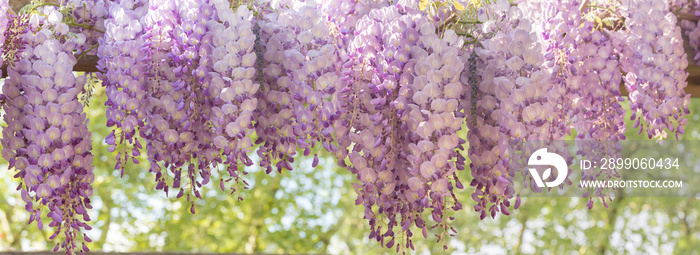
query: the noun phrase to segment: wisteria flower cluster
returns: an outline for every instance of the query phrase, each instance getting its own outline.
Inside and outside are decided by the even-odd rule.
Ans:
[[[257,105],[256,93],[260,85],[254,83],[256,54],[253,50],[255,39],[251,23],[252,13],[242,6],[234,13],[225,1],[154,1],[149,3],[143,2],[113,3],[110,9],[112,17],[106,24],[107,32],[101,43],[100,51],[109,100],[108,125],[116,127],[107,139],[113,150],[119,150],[117,169],[122,169],[130,158],[136,164],[143,146],[138,137],[144,139],[152,172],[156,174],[157,188],[168,193],[169,189],[179,189],[178,197],[183,196],[186,188],[188,201],[191,194],[201,199],[199,188],[209,182],[213,168],[223,170],[230,176],[219,180],[222,190],[226,189],[224,183],[234,180],[233,193],[246,184],[240,177],[238,166],[254,164],[248,155],[252,147],[252,117]],[[191,200],[193,213],[195,203]],[[183,176],[188,182],[182,183]]]
[[[323,14],[327,21],[330,35],[333,36],[335,45],[342,51],[346,49],[349,43],[353,41],[357,27],[357,22],[369,12],[373,9],[377,9],[388,5],[388,1],[359,0],[357,1],[327,1],[325,4],[321,5]]]
[[[467,84],[464,105],[475,105],[466,109],[468,132],[470,167],[473,178],[471,185],[476,188],[471,197],[478,203],[474,207],[482,219],[488,216],[494,217],[499,212],[510,215],[511,200],[515,195],[512,183],[516,168],[510,145],[510,141],[562,139],[561,131],[557,131],[556,116],[551,122],[546,120],[552,117],[557,107],[549,92],[552,86],[548,83],[551,73],[543,67],[544,59],[540,53],[541,47],[536,34],[531,31],[530,21],[519,19],[522,15],[519,8],[503,4],[494,6],[493,12],[497,18],[484,22],[483,26],[484,32],[496,32],[493,36],[483,41],[485,48],[476,48],[473,54],[470,69],[462,75],[462,83]],[[537,189],[534,183],[526,185]]]
[[[78,100],[78,88],[82,87],[86,81],[86,76],[77,76],[71,71],[77,60],[72,53],[85,43],[85,37],[81,33],[76,37],[70,36],[68,26],[62,22],[62,13],[52,5],[39,9],[29,16],[28,26],[22,36],[26,46],[18,55],[20,60],[8,72],[9,78],[4,81],[3,92],[7,102],[2,106],[5,113],[4,120],[7,126],[3,128],[2,155],[17,172],[15,177],[22,180],[18,188],[26,205],[26,210],[31,213],[30,222],[36,221],[39,229],[43,228],[42,216],[47,215],[51,221],[48,226],[54,227],[53,239],[62,233],[64,237],[63,242],[56,244],[55,249],[64,248],[70,252],[75,251],[88,252],[85,242],[92,241],[80,231],[92,229],[86,222],[91,221],[87,210],[92,208],[89,197],[92,193],[92,183],[94,179],[91,149],[91,134],[87,128],[87,120],[82,105]]]
[[[104,24],[108,10],[107,5],[111,2],[106,0],[64,0],[62,3],[66,17],[71,17],[65,21],[68,26],[69,24],[69,32],[85,36],[85,42],[80,48],[76,50],[76,53],[88,53],[98,45],[98,41],[103,37],[104,31]]]
[[[28,28],[29,15],[24,13],[17,15],[9,12],[9,7],[7,1],[3,1],[0,5],[4,10],[0,19],[0,42],[2,58],[0,61],[5,66],[12,67],[21,58],[20,53],[26,45],[22,35],[26,33]],[[0,71],[0,76],[5,78],[9,73]]]
[[[2,66],[4,61],[3,62],[3,57],[1,57],[1,55],[4,55],[5,33],[7,30],[9,18],[8,20],[8,13],[9,5],[8,1],[0,1],[0,62],[0,66]],[[2,70],[0,70],[0,76],[2,76]]]
[[[698,19],[700,19],[700,3],[696,0],[671,0],[673,1],[668,1],[670,9],[673,13],[684,13],[691,17],[697,18],[694,20],[688,20],[686,19],[680,20],[680,26],[682,29],[683,34],[687,36],[688,43],[693,50],[694,55],[691,56],[695,63],[700,63],[700,26],[698,26]]]
[[[619,55],[611,42],[610,35],[596,29],[596,25],[583,19],[579,9],[581,1],[537,1],[522,6],[535,25],[533,30],[538,32],[546,62],[544,66],[552,72],[551,81],[554,86],[549,92],[550,100],[555,103],[557,111],[553,114],[560,120],[555,130],[560,134],[569,134],[572,130],[576,132],[578,154],[591,160],[597,160],[604,156],[618,155],[619,151],[619,141],[625,139],[624,133],[626,129],[624,119],[624,111],[620,103],[624,100],[619,91],[621,79]],[[612,170],[608,169],[599,172],[583,171],[582,180],[595,179],[610,179],[617,174]],[[598,188],[594,194],[605,204],[608,198],[604,189]],[[593,196],[583,194],[589,198],[588,207],[593,207]],[[600,141],[606,139],[609,143]]]
[[[369,237],[377,240],[387,247],[391,247],[397,242],[407,248],[413,246],[410,227],[414,225],[427,235],[428,219],[432,219],[444,232],[439,238],[449,231],[448,211],[461,209],[461,205],[454,196],[456,189],[461,189],[462,185],[456,175],[457,170],[462,168],[465,159],[456,151],[466,142],[454,133],[462,126],[460,100],[462,89],[459,79],[464,65],[460,58],[459,46],[463,43],[453,31],[448,31],[441,35],[436,34],[436,27],[413,9],[393,6],[373,10],[359,21],[357,26],[367,28],[356,34],[348,49],[349,59],[346,63],[341,80],[347,84],[341,91],[341,116],[336,128],[336,133],[341,152],[339,159],[341,166],[350,163],[348,167],[361,182],[354,187],[359,194],[356,203],[365,205],[365,218],[369,220],[372,230]],[[405,240],[395,240],[399,236],[405,236]],[[395,228],[406,235],[397,235]]]
[[[339,81],[339,54],[332,42],[328,40],[329,32],[325,23],[315,6],[306,5],[297,10],[285,8],[276,13],[265,15],[258,23],[260,30],[260,44],[263,54],[261,58],[262,74],[261,88],[258,92],[258,99],[256,132],[260,146],[257,152],[261,159],[260,166],[270,173],[274,166],[280,174],[283,169],[292,170],[292,163],[297,150],[303,150],[304,156],[309,156],[315,149],[313,167],[319,162],[316,144],[320,143],[325,150],[333,152],[337,150],[333,140],[333,123],[337,117],[338,107],[335,98]]]
[[[139,119],[143,119],[145,113],[141,112],[141,102],[145,101],[146,91],[143,85],[145,81],[145,75],[138,63],[144,58],[139,46],[143,44],[139,37],[143,30],[140,22],[137,17],[142,17],[146,14],[148,7],[146,1],[138,2],[123,2],[119,4],[113,3],[109,6],[109,14],[111,18],[105,22],[105,35],[100,39],[97,54],[100,58],[97,68],[103,71],[97,76],[103,81],[108,99],[106,103],[107,108],[106,115],[108,119],[107,126],[116,126],[120,132],[113,131],[107,138],[106,142],[111,145],[110,150],[119,150],[117,156],[118,162],[115,168],[121,170],[123,175],[124,164],[130,159],[132,155],[136,156],[140,155],[141,144],[136,137],[136,127]],[[127,152],[125,147],[130,145],[131,151]]]
[[[677,18],[669,10],[668,4],[661,0],[652,1],[631,1],[620,6],[625,17],[625,24],[627,32],[618,31],[615,43],[622,55],[621,68],[626,73],[624,77],[626,89],[630,92],[629,98],[633,114],[631,119],[636,119],[635,128],[639,127],[641,134],[646,123],[647,135],[651,138],[663,138],[667,136],[667,130],[672,132],[676,131],[676,138],[684,132],[683,128],[688,121],[682,117],[689,113],[688,107],[690,95],[685,93],[683,89],[687,86],[686,79],[689,75],[685,70],[688,63],[683,47],[681,30],[677,25]],[[640,124],[641,120],[645,122]]]
[[[6,47],[3,47],[5,43],[5,31],[7,31],[7,27],[8,25],[7,23],[9,20],[7,16],[8,14],[7,10],[10,8],[9,3],[6,1],[1,1],[0,4],[0,56],[5,55],[3,49]],[[0,66],[2,66],[3,62],[3,57],[0,57]],[[2,70],[0,70],[0,76],[2,76]]]
[[[587,89],[580,89],[577,97],[567,99],[568,103],[577,112],[570,112],[568,116],[572,117],[572,124],[577,133],[577,153],[591,160],[597,160],[619,154],[621,150],[618,142],[625,139],[625,133],[624,111],[620,102],[625,100],[621,95],[619,91],[621,80],[619,57],[613,50],[611,40],[599,31],[593,29],[593,24],[585,21],[576,32],[572,34],[578,41],[577,47],[572,51],[572,55],[575,59],[570,68],[571,78],[567,79],[567,90],[573,90],[584,85]],[[582,173],[581,180],[608,179],[620,176],[612,169],[602,169],[598,172],[586,171]],[[599,187],[594,195],[600,199],[607,208],[606,195],[604,189]],[[593,196],[591,196],[587,205],[590,209],[593,205]],[[585,107],[585,105],[597,105],[593,107]],[[605,139],[609,142],[599,142]]]

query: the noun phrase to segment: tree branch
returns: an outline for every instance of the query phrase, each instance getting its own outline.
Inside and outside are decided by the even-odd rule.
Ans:
[[[589,0],[585,0],[580,4],[579,9],[579,11],[583,12],[584,9],[588,6]]]
[[[106,201],[103,203],[103,207],[101,211],[104,213],[106,213],[107,219],[105,220],[105,224],[101,233],[94,245],[100,249],[103,247],[106,241],[106,238],[108,234],[112,220],[111,211],[111,207],[108,205],[113,203],[111,198],[108,197],[110,195],[107,195],[107,199],[102,199]]]
[[[15,249],[20,250],[21,246],[20,239],[21,241],[21,233],[28,229],[29,224],[23,224],[20,230],[15,234],[19,235],[10,243],[10,247],[14,247]]]
[[[624,196],[622,189],[618,189],[614,192],[616,193],[615,198],[610,205],[610,211],[607,216],[607,224],[606,228],[610,228],[610,232],[605,236],[611,236],[615,231],[615,224],[617,220],[620,211],[624,206],[622,203]],[[597,254],[605,254],[606,251],[610,249],[610,242],[608,238],[604,238],[599,244]]]
[[[0,233],[6,233],[5,239],[6,237],[7,241],[11,243],[15,238],[11,231],[11,227],[7,216],[5,212],[5,211],[0,208]]]
[[[697,21],[695,22],[700,21],[700,19],[699,17],[692,13],[684,12],[678,12],[677,15],[678,18],[684,20]]]
[[[327,249],[330,244],[330,240],[340,229],[344,223],[345,221],[346,216],[344,214],[341,218],[336,221],[337,224],[324,233],[320,239],[324,246],[323,250],[327,250]]]
[[[436,28],[436,33],[438,33],[438,34],[445,30],[446,27],[450,24],[456,21],[458,16],[457,14],[453,12],[449,17]]]
[[[526,229],[526,223],[528,222],[528,218],[524,213],[521,221],[522,225],[522,227],[518,239],[519,240],[517,244],[514,248],[514,252],[518,253],[522,253],[522,245],[524,238],[524,233]]]

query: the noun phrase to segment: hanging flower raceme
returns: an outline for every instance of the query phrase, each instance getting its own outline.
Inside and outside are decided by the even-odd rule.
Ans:
[[[324,2],[321,6],[321,11],[326,19],[330,34],[334,39],[334,43],[340,51],[344,51],[347,47],[349,43],[353,41],[357,27],[357,22],[371,10],[388,6],[389,2],[384,0],[380,1],[361,0],[357,1],[332,0]]]
[[[637,119],[634,128],[640,127],[640,134],[646,125],[647,134],[649,138],[664,139],[667,135],[667,131],[676,132],[676,138],[684,132],[683,128],[688,120],[682,117],[689,113],[688,105],[690,101],[690,95],[683,90],[687,85],[688,74],[685,70],[688,64],[683,45],[680,28],[676,24],[677,19],[673,13],[669,11],[668,4],[662,0],[634,1],[626,2],[621,5],[622,14],[625,18],[625,25],[629,31],[619,31],[615,33],[614,47],[621,53],[622,70],[626,73],[624,77],[626,87],[629,93],[631,108],[633,112],[632,119]]]
[[[8,1],[0,1],[0,66],[4,65],[3,64],[3,59],[2,55],[4,55],[4,50],[5,36],[6,30],[7,32],[9,18],[8,17],[8,13],[9,5]],[[2,77],[2,70],[0,70],[0,77]]]
[[[103,36],[105,27],[104,24],[110,2],[121,2],[123,1],[105,0],[64,0],[62,4],[66,10],[65,15],[72,18],[68,21],[70,26],[70,32],[82,34],[86,39],[86,41],[80,49],[78,49],[78,53],[88,52],[97,46],[98,42]],[[128,4],[128,1],[123,4]]]
[[[564,120],[556,125],[556,130],[561,134],[569,134],[572,130],[576,130],[576,140],[577,154],[592,161],[597,161],[604,157],[619,155],[621,148],[618,141],[626,139],[624,135],[626,128],[621,102],[625,101],[619,90],[621,82],[619,55],[614,50],[609,34],[596,29],[593,23],[583,19],[579,10],[580,1],[564,1],[532,1],[523,6],[534,25],[534,30],[538,32],[546,62],[543,66],[552,72],[551,81],[554,86],[549,92],[550,100],[556,104],[555,113],[557,119]],[[612,179],[617,174],[611,169],[602,169],[598,172],[590,171],[582,171],[582,180]],[[592,209],[594,197],[598,197],[607,207],[608,190],[598,187],[592,196],[584,194],[589,200],[587,206]]]
[[[107,100],[106,105],[107,126],[116,128],[106,137],[106,143],[110,145],[109,151],[118,151],[116,169],[120,170],[123,176],[124,167],[128,161],[138,162],[135,157],[139,156],[142,143],[137,136],[136,129],[144,126],[145,112],[141,106],[146,102],[146,90],[145,85],[146,77],[140,62],[145,55],[140,49],[144,41],[140,38],[143,33],[140,17],[144,17],[148,9],[147,2],[144,0],[135,2],[124,1],[120,2],[113,2],[108,5],[110,18],[105,21],[105,35],[100,39],[97,53],[99,60],[97,68],[103,72],[98,75],[106,89]]]
[[[468,132],[470,167],[473,178],[471,186],[476,187],[472,197],[477,203],[474,207],[482,219],[488,216],[495,217],[497,213],[510,214],[511,199],[515,196],[512,180],[518,171],[524,171],[523,161],[518,161],[513,153],[522,149],[527,156],[532,152],[527,146],[512,148],[511,142],[554,140],[563,138],[563,132],[559,130],[561,120],[553,116],[557,107],[550,93],[551,86],[549,82],[550,72],[541,66],[544,64],[540,45],[529,21],[521,18],[523,12],[517,7],[511,7],[505,0],[485,8],[495,17],[487,21],[484,11],[480,18],[484,20],[482,27],[484,34],[494,34],[482,42],[484,48],[476,48],[470,59],[470,69],[462,74],[462,83],[467,84],[464,105],[473,105],[466,108]],[[525,186],[529,186],[534,190],[539,190],[534,181],[526,178]],[[516,201],[515,209],[520,204]]]
[[[575,60],[570,70],[574,71],[567,82],[567,90],[578,90],[579,97],[573,98],[568,105],[575,105],[581,111],[571,112],[567,116],[573,119],[573,126],[577,132],[577,153],[585,158],[596,162],[605,157],[620,155],[621,149],[619,142],[625,139],[626,124],[624,119],[625,112],[620,103],[624,100],[619,91],[621,79],[619,56],[614,52],[610,39],[602,32],[594,29],[594,25],[590,22],[584,22],[578,30],[573,31],[571,35],[576,37],[578,44],[576,49],[572,52]],[[600,171],[583,171],[581,180],[592,180],[611,179],[619,176],[614,169],[600,169]],[[593,208],[593,197],[598,197],[607,208],[606,198],[611,201],[607,194],[607,190],[600,187],[595,190],[594,196],[589,196],[588,209]],[[584,193],[584,197],[589,195]]]
[[[318,164],[316,143],[320,143],[324,149],[332,152],[336,151],[332,135],[333,129],[332,125],[337,116],[338,106],[335,96],[339,81],[340,69],[339,58],[335,48],[328,39],[328,30],[314,6],[302,6],[298,12],[292,9],[283,9],[278,13],[266,15],[258,24],[260,28],[260,39],[264,54],[262,58],[263,74],[262,87],[257,95],[258,100],[256,132],[258,136],[256,143],[262,144],[257,151],[261,161],[260,165],[270,174],[273,164],[279,173],[284,169],[292,170],[291,164],[298,148],[307,156],[315,149],[313,167]]]
[[[680,22],[680,27],[682,28],[682,32],[686,35],[688,39],[688,43],[693,50],[694,55],[692,55],[692,58],[696,64],[700,63],[700,27],[697,20],[682,19]],[[696,17],[700,17],[700,2],[693,0],[673,0],[669,2],[671,10],[677,10]]]
[[[18,188],[26,205],[26,210],[31,213],[30,222],[36,221],[40,229],[43,229],[42,216],[47,215],[51,220],[49,226],[54,228],[53,239],[60,234],[64,235],[63,243],[56,243],[55,249],[64,248],[68,254],[79,251],[88,252],[86,243],[92,241],[80,231],[92,229],[84,222],[91,221],[86,209],[91,209],[89,197],[92,193],[92,183],[94,179],[91,149],[91,134],[88,130],[86,116],[77,96],[79,90],[87,80],[85,76],[77,76],[71,71],[77,61],[73,54],[85,42],[85,37],[80,34],[76,36],[68,33],[68,25],[62,22],[64,17],[55,6],[47,6],[39,8],[29,16],[27,31],[21,35],[26,46],[16,55],[21,59],[8,70],[9,78],[4,81],[3,92],[8,102],[3,106],[5,122],[8,126],[3,128],[2,155],[9,163],[9,167],[16,170],[16,177],[22,179]]]
[[[443,232],[437,237],[443,240],[450,230],[448,212],[460,210],[461,205],[454,196],[455,188],[463,188],[455,173],[465,162],[456,150],[465,142],[454,133],[462,126],[459,99],[462,89],[459,78],[464,66],[460,58],[460,48],[463,43],[452,30],[437,36],[435,26],[414,9],[391,6],[373,10],[359,21],[356,26],[366,28],[358,32],[348,48],[349,59],[344,66],[342,81],[346,86],[340,91],[341,115],[336,124],[336,134],[339,146],[339,164],[348,167],[361,182],[354,186],[358,194],[357,204],[365,205],[365,217],[369,222],[372,230],[369,237],[391,248],[398,241],[397,250],[402,246],[413,248],[411,226],[415,225],[427,236],[428,219],[432,219]],[[396,231],[404,234],[405,240],[396,240]]]
[[[578,35],[581,30],[587,29],[591,32],[588,26],[581,28],[583,21],[578,7],[581,2],[574,0],[562,0],[557,2],[547,1],[527,1],[518,5],[531,25],[531,29],[537,35],[536,40],[541,46],[541,54],[529,53],[528,60],[544,58],[540,67],[551,72],[551,82],[553,86],[549,90],[548,98],[556,107],[552,113],[560,121],[552,125],[550,131],[556,133],[553,137],[560,138],[569,134],[572,128],[571,122],[577,122],[570,117],[586,111],[586,105],[582,103],[580,90],[587,88],[579,82],[578,72],[573,63],[580,63],[574,53],[581,41]]]
[[[695,55],[694,54],[693,59],[696,65],[700,63],[700,26],[695,22],[687,20],[681,20],[681,26],[684,30],[684,32],[689,38],[688,42],[694,51]]]
[[[15,63],[19,61],[20,57],[20,53],[25,48],[26,44],[22,35],[26,33],[28,26],[29,15],[25,13],[25,14],[14,15],[8,12],[9,6],[4,2],[4,7],[0,7],[5,9],[1,15],[0,24],[0,33],[0,40],[0,53],[3,59],[0,59],[3,64],[11,67],[15,65]],[[8,75],[7,73],[1,74],[0,72],[0,78]]]
[[[252,131],[251,118],[257,104],[254,95],[259,87],[250,80],[255,76],[253,44],[255,40],[250,21],[252,14],[243,6],[235,13],[222,1],[213,2],[201,1],[168,1],[150,4],[158,7],[149,11],[145,23],[147,30],[144,36],[145,43],[142,49],[145,53],[148,64],[146,71],[150,79],[147,83],[148,97],[146,122],[150,123],[143,132],[147,141],[148,155],[151,162],[151,171],[155,173],[159,184],[156,188],[162,188],[167,192],[168,186],[181,189],[178,198],[185,192],[180,180],[184,170],[194,197],[202,198],[198,188],[209,182],[212,169],[221,164],[231,178],[219,180],[223,190],[224,183],[235,179],[235,186],[230,188],[235,192],[239,187],[241,180],[238,171],[239,165],[253,165],[247,154],[252,146],[250,138]],[[175,176],[171,185],[166,185],[166,176],[161,171],[162,167]]]
[[[241,6],[235,11],[231,10],[228,1],[218,0],[213,2],[220,22],[214,23],[206,36],[210,36],[214,46],[210,50],[211,58],[207,66],[211,65],[208,78],[204,79],[205,86],[210,87],[207,91],[216,106],[212,108],[211,119],[214,137],[213,143],[216,150],[209,150],[209,158],[216,155],[222,155],[215,158],[227,157],[223,163],[228,166],[226,170],[230,177],[219,179],[220,187],[224,190],[225,183],[235,180],[235,187],[230,187],[231,191],[235,192],[239,185],[247,186],[238,173],[238,167],[242,165],[251,166],[254,162],[247,156],[253,146],[253,142],[250,138],[253,134],[254,128],[252,123],[255,119],[255,110],[257,106],[257,100],[255,96],[260,86],[255,80],[257,72],[255,66],[256,55],[254,48],[256,37],[252,30],[252,22],[253,14],[246,6]],[[224,152],[219,152],[220,148]]]
[[[100,51],[106,61],[100,65],[105,69],[110,108],[108,125],[116,125],[115,131],[107,138],[107,142],[120,151],[118,169],[130,158],[136,163],[142,147],[136,133],[145,141],[152,172],[156,174],[157,190],[180,189],[178,197],[184,196],[186,187],[188,200],[191,194],[201,199],[200,187],[210,181],[212,168],[220,170],[220,187],[226,191],[225,183],[235,180],[235,184],[229,188],[234,192],[246,184],[240,177],[238,166],[254,164],[247,154],[251,150],[252,119],[257,103],[254,97],[259,85],[252,82],[256,72],[253,66],[256,58],[253,48],[255,39],[251,24],[252,13],[242,6],[235,13],[226,1],[155,1],[148,3],[139,2],[111,6],[111,18],[106,22],[107,32],[104,49]],[[182,183],[183,176],[190,182]]]

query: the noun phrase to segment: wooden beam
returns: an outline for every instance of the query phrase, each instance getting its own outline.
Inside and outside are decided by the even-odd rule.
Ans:
[[[693,54],[688,54],[688,60],[689,62],[687,70],[689,75],[687,80],[689,85],[684,89],[686,93],[690,94],[691,97],[700,97],[700,66],[698,66],[693,58],[695,54],[688,44],[686,47],[686,52]],[[97,69],[97,61],[100,59],[94,55],[84,55],[73,68],[73,71],[78,72],[98,72],[101,71]],[[7,66],[3,64],[2,69],[2,78],[7,78]],[[620,86],[620,92],[623,96],[627,96],[629,94],[624,86]]]
[[[691,94],[691,97],[700,97],[700,66],[694,65],[693,67],[697,70],[693,73],[696,75],[692,76],[689,76],[687,80],[688,81],[688,85],[685,89],[685,93]]]
[[[686,70],[689,72],[688,82],[688,86],[685,88],[685,92],[691,94],[691,97],[700,97],[700,66],[696,65],[689,53],[689,61],[693,61]],[[94,55],[84,55],[78,63],[74,66],[73,71],[80,72],[100,72],[97,68],[98,57]],[[2,69],[2,78],[6,78],[7,74],[6,70],[7,66],[3,64]],[[625,90],[624,85],[620,87],[620,91],[622,95],[627,96],[628,92]],[[692,48],[688,50],[692,53]]]
[[[689,85],[685,88],[685,92],[691,94],[691,97],[700,97],[700,66],[696,65],[690,54],[688,54],[689,61],[690,63],[687,69],[689,76],[687,80]],[[100,72],[97,68],[98,57],[94,55],[85,55],[78,62],[74,67],[72,71],[81,72]],[[6,78],[7,74],[6,70],[7,66],[3,64],[2,69],[2,78]],[[620,91],[622,95],[627,96],[628,92],[625,90],[624,85],[620,87]],[[692,52],[692,49],[687,49],[690,47],[686,47],[687,52]]]
[[[100,72],[97,68],[97,63],[99,59],[97,56],[93,55],[84,55],[77,63],[73,68],[73,71],[80,72]],[[0,68],[2,68],[2,78],[6,78],[8,76],[7,71],[7,65],[4,65]],[[78,57],[76,54],[76,58]]]
[[[688,83],[687,87],[685,88],[685,92],[691,95],[691,97],[700,97],[700,67],[694,59],[695,55],[695,50],[691,46],[689,42],[689,37],[684,34],[682,36],[684,49],[686,53],[688,62],[688,66],[686,70],[689,74],[688,78],[686,79]]]

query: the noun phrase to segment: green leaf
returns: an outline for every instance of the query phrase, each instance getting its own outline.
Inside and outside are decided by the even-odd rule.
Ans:
[[[431,4],[431,1],[427,0],[420,0],[419,5],[419,10],[424,11],[425,11],[428,5]]]
[[[462,4],[456,1],[454,1],[452,2],[455,7],[458,11],[463,11],[465,8]]]

